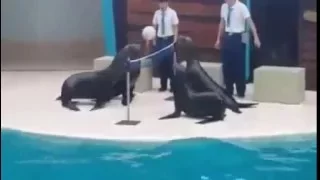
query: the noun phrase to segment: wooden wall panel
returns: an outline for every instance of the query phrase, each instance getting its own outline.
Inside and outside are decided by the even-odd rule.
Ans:
[[[299,62],[300,66],[306,68],[306,77],[307,89],[312,90],[317,90],[317,26],[316,17],[312,17],[317,15],[316,0],[301,0],[301,21],[299,30],[300,34],[299,42],[300,40],[299,55],[300,55]],[[306,12],[311,12],[311,17],[309,15],[308,19],[305,15]]]
[[[199,54],[199,60],[204,61],[220,61],[219,52],[213,48],[217,33],[218,25],[220,18],[220,8],[223,0],[170,0],[170,6],[177,10],[180,21],[179,33],[185,35],[189,35],[195,42],[197,46]],[[316,11],[316,0],[300,0],[300,7],[301,17],[295,21],[300,22],[299,30],[297,36],[299,36],[299,45],[298,49],[299,59],[299,65],[306,68],[307,85],[307,89],[315,90],[317,85],[316,69],[317,61],[316,39],[317,35],[316,22],[310,22],[303,19],[303,12],[307,10]],[[141,39],[141,31],[144,26],[151,25],[153,13],[158,8],[156,0],[128,0],[127,14],[128,16],[128,32],[127,37],[129,42]],[[265,24],[268,18],[262,15],[267,13],[270,17],[270,10],[265,6],[260,6],[259,3],[253,3],[255,2],[262,1],[266,2],[270,0],[253,0],[252,6],[257,5],[251,9],[257,12],[251,12],[265,18],[260,18],[253,17],[257,24]],[[258,29],[259,32],[263,32],[274,33],[270,30],[272,23],[267,26],[260,27],[264,29]],[[296,47],[295,43],[291,45]]]
[[[220,3],[214,3],[214,0],[213,1],[213,5],[203,4],[202,5],[200,1],[196,2],[177,2],[173,1],[170,3],[170,7],[174,9],[178,10],[179,15],[200,16],[204,17],[211,16],[219,16],[220,14],[220,9],[221,5],[218,4]],[[151,13],[152,15],[157,8],[158,8],[157,3],[154,2],[150,0],[132,0],[128,2],[128,6],[129,11],[134,12]],[[137,4],[143,4],[143,6],[137,6]]]
[[[191,36],[196,44],[200,54],[200,61],[219,61],[219,52],[213,48],[215,42],[218,29],[218,25],[220,18],[220,8],[223,0],[171,0],[170,5],[173,9],[176,9],[180,20],[179,30],[180,34]],[[128,42],[132,42],[141,38],[141,29],[147,25],[151,25],[152,19],[154,12],[158,7],[157,1],[149,0],[129,0],[128,3],[128,35],[127,33]]]

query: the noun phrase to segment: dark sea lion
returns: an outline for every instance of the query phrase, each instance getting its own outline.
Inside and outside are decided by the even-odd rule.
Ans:
[[[75,111],[79,111],[79,109],[73,101],[72,103],[72,99],[91,99],[95,100],[95,106],[90,110],[94,110],[102,108],[105,103],[109,101],[113,98],[119,95],[123,96],[122,100],[122,104],[125,105],[127,104],[126,85],[126,75],[127,61],[129,57],[132,60],[136,59],[140,57],[145,53],[144,42],[138,44],[130,44],[124,47],[114,58],[110,66],[102,70],[89,72],[83,72],[74,74],[68,77],[64,82],[62,86],[61,95],[57,100],[61,100],[62,106]],[[135,63],[130,63],[130,77],[131,81],[130,88],[130,92],[131,96],[130,101],[131,102],[134,96],[133,92],[135,83],[138,78],[140,74],[140,61]]]
[[[215,92],[220,100],[224,102],[227,108],[237,113],[241,113],[240,108],[248,108],[257,105],[257,103],[238,103],[233,97],[228,95],[223,87],[222,87],[212,79],[202,67],[199,62],[196,58],[196,49],[194,44],[191,38],[186,36],[180,36],[176,44],[176,49],[178,56],[178,62],[186,61],[186,68],[187,80],[190,86],[194,92],[202,93],[200,92]]]
[[[119,95],[122,95],[122,99],[121,101],[122,105],[127,105],[127,83],[126,78],[127,74],[125,72],[120,79],[113,87],[115,93],[113,96],[115,97]],[[140,74],[140,65],[141,65],[140,61],[138,62],[137,62],[130,64],[130,73],[130,95],[130,102],[132,101],[135,96],[135,94],[133,93],[135,86]],[[136,48],[138,48],[137,46]],[[136,57],[135,59],[137,59]]]
[[[212,92],[206,92],[198,93],[193,91],[188,82],[186,74],[186,68],[181,65],[177,63],[174,66],[174,70],[175,72],[173,78],[173,96],[175,109],[174,113],[160,118],[161,119],[167,119],[180,117],[183,111],[187,116],[198,118],[205,118],[205,120],[201,122],[201,124],[214,121],[223,120],[225,116],[225,112],[226,108],[222,101],[218,98],[216,93]]]

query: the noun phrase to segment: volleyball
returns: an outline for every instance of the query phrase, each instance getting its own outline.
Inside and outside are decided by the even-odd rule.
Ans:
[[[142,32],[142,36],[144,40],[152,40],[154,39],[156,35],[156,31],[154,27],[152,26],[145,26],[147,27],[143,28]]]

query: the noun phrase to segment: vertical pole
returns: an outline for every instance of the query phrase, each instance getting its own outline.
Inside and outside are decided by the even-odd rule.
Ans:
[[[127,98],[127,121],[130,121],[130,57],[128,57],[127,62],[126,69],[127,67],[126,71],[127,69],[126,74],[126,86],[127,92],[126,91],[127,96],[126,94]]]
[[[247,23],[246,26],[246,30],[248,34],[248,43],[246,44],[245,61],[245,76],[247,81],[249,80],[250,72],[250,29]],[[246,3],[247,7],[251,13],[251,0],[246,0]]]
[[[130,98],[131,100],[130,93],[130,74],[131,64],[130,57],[128,57],[126,63],[125,62],[126,72],[126,86],[127,92],[126,90],[127,104],[127,116],[126,120],[122,120],[116,123],[118,125],[127,125],[134,126],[140,123],[140,121],[135,120],[131,120],[130,117]]]

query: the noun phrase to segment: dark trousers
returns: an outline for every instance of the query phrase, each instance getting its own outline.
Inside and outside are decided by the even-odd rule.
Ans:
[[[170,86],[172,89],[172,79],[171,81],[173,74],[173,53],[172,49],[167,49],[169,50],[164,51],[157,56],[157,60],[158,70],[160,78],[160,82],[161,88],[166,89],[167,89],[168,79],[170,79]],[[156,49],[157,51],[166,47],[172,43],[173,43],[174,39],[174,36],[168,36],[170,37],[160,38],[162,37],[157,37],[156,42]]]
[[[226,88],[226,90],[229,95],[233,95],[234,88],[234,84],[236,85],[237,95],[240,96],[244,96],[245,94],[246,87],[245,72],[245,45],[242,41],[242,34],[240,33],[232,33],[234,34],[225,33],[222,40],[222,49],[221,47],[222,55],[222,65],[223,71],[224,81]]]

